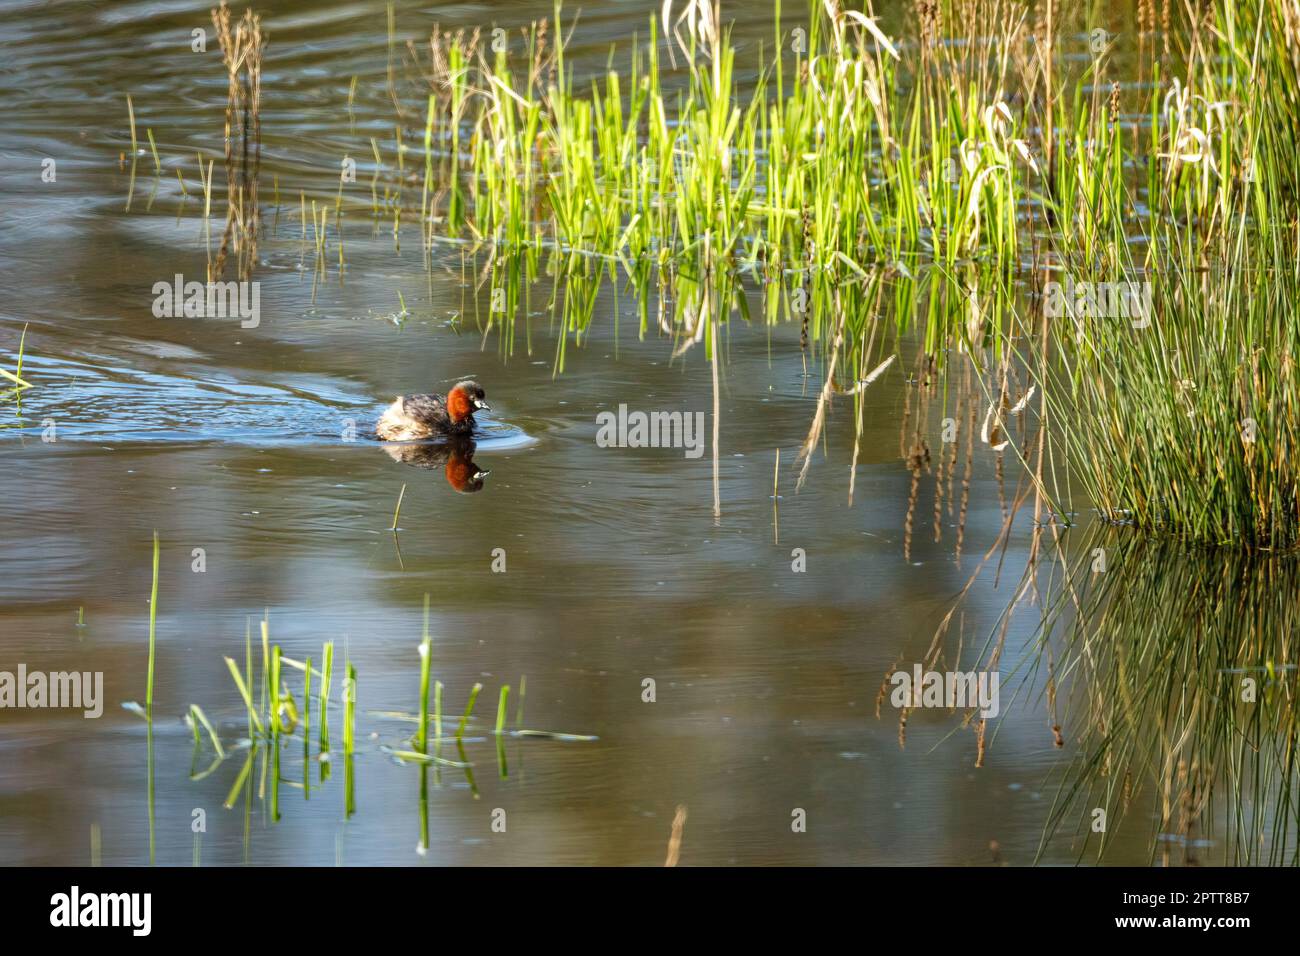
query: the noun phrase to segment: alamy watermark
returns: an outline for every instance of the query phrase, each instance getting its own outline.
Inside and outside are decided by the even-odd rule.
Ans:
[[[1000,674],[996,671],[945,672],[923,671],[922,665],[918,663],[909,671],[901,669],[895,671],[889,679],[894,688],[889,697],[894,708],[963,708],[978,709],[982,718],[994,719],[1000,711]]]
[[[26,664],[20,663],[16,672],[0,671],[0,709],[14,708],[81,709],[86,720],[101,717],[103,709],[103,672],[28,672]]]
[[[596,436],[596,446],[603,448],[682,448],[686,458],[695,459],[700,457],[704,450],[704,412],[629,411],[627,404],[620,404],[617,411],[602,411],[595,417],[599,429]]]
[[[1048,281],[1044,287],[1044,309],[1046,317],[1055,318],[1068,316],[1078,319],[1086,318],[1129,319],[1134,328],[1147,328],[1150,324],[1153,311],[1152,283],[1141,281],[1097,282],[1076,282],[1072,275],[1066,275],[1064,282]]]
[[[151,893],[145,892],[102,893],[82,892],[79,886],[73,885],[68,893],[56,893],[51,898],[50,926],[61,928],[94,927],[115,927],[130,928],[135,937],[149,936],[151,929]]]
[[[160,280],[153,285],[152,292],[155,297],[152,308],[155,318],[209,318],[215,319],[238,318],[243,329],[257,328],[260,323],[260,281],[184,281],[183,275],[176,274],[173,281]]]

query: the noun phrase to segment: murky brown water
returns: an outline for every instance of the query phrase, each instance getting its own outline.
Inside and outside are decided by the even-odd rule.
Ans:
[[[721,384],[720,519],[714,519],[710,454],[596,447],[596,414],[617,407],[711,413],[714,392],[702,349],[672,362],[670,341],[639,336],[636,299],[607,285],[589,336],[553,375],[557,339],[544,280],[510,349],[474,324],[489,307],[456,245],[438,249],[426,275],[415,228],[394,248],[390,222],[347,224],[345,271],[317,274],[300,238],[296,196],[333,197],[343,154],[368,162],[371,135],[391,149],[385,7],[378,2],[264,4],[271,45],[265,80],[261,323],[153,318],[153,283],[205,269],[201,199],[183,197],[175,169],[195,191],[198,150],[219,160],[225,83],[216,52],[191,53],[190,30],[208,25],[206,3],[12,4],[0,16],[6,74],[0,99],[0,364],[10,369],[24,325],[28,392],[4,413],[0,567],[0,669],[103,671],[106,705],[98,721],[55,711],[0,711],[0,864],[86,863],[97,831],[106,865],[150,859],[146,725],[119,704],[144,698],[152,530],[162,539],[154,760],[156,861],[182,865],[194,859],[193,809],[208,813],[197,851],[202,863],[662,863],[675,806],[688,806],[683,864],[1031,863],[1072,748],[1055,749],[1038,682],[1013,696],[1010,675],[984,767],[975,769],[975,735],[947,712],[913,712],[902,750],[895,713],[874,716],[880,684],[894,664],[917,661],[1003,522],[993,454],[977,448],[960,562],[955,551],[958,517],[944,512],[934,541],[932,478],[923,483],[909,559],[902,543],[912,477],[898,449],[910,365],[900,361],[868,393],[854,502],[847,503],[853,405],[839,402],[806,486],[796,495],[794,456],[813,415],[821,368],[805,378],[796,327],[730,324]],[[245,721],[222,657],[242,659],[245,628],[264,614],[288,657],[319,657],[322,640],[345,644],[358,673],[357,812],[345,821],[341,772],[305,791],[281,784],[279,823],[254,799],[251,814],[221,808],[243,755],[192,781],[192,740],[179,715],[198,703],[234,742]],[[490,740],[470,743],[478,795],[450,768],[430,793],[431,852],[417,857],[419,773],[378,753],[410,730],[373,712],[416,708],[423,594],[431,594],[434,671],[457,714],[473,682],[486,685],[477,713],[490,723],[498,685],[526,680],[526,726],[599,736],[589,744],[511,738],[504,780]],[[474,460],[491,473],[479,494],[457,495],[442,474],[393,461],[377,444],[340,440],[350,419],[363,431],[394,393],[444,388],[472,374],[494,406]],[[607,45],[644,29],[653,4],[612,3],[584,12],[571,49],[578,67],[602,64]],[[1008,543],[1000,588],[984,575],[962,605],[961,633],[976,644],[994,627],[1026,560],[1027,527]],[[440,6],[443,24],[514,27],[550,13],[550,3]],[[1152,858],[1154,808],[1140,801],[1106,860],[1138,864]],[[118,157],[129,148],[126,94],[163,155],[162,177],[141,154],[134,184]],[[427,8],[398,5],[397,38],[423,42],[436,17]],[[1025,660],[1034,614],[1013,622],[1004,659]],[[771,31],[765,3],[760,16],[741,19],[737,37],[750,48]],[[1046,862],[1073,862],[1080,852],[1066,835],[1044,850]],[[301,756],[291,745],[280,770],[286,782],[302,779]],[[776,448],[782,449],[778,518],[770,498]],[[936,432],[946,396],[936,390],[928,422]],[[57,160],[57,182],[40,181],[42,158]],[[491,831],[493,809],[507,811],[507,833]],[[807,811],[807,832],[791,832],[794,809]],[[404,484],[399,535],[387,531]],[[806,550],[807,572],[792,572],[794,548]],[[507,572],[492,572],[493,549],[505,549]],[[352,117],[345,106],[352,76],[360,77]],[[644,679],[656,681],[656,702],[642,701]],[[192,571],[194,549],[204,549],[206,571]],[[411,316],[395,324],[399,290]]]

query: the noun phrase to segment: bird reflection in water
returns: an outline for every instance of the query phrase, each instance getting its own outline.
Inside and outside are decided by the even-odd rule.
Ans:
[[[432,470],[442,469],[449,485],[459,493],[474,493],[482,490],[488,471],[479,469],[473,460],[476,442],[466,439],[435,442],[407,443],[387,443],[383,445],[385,452],[397,462]]]

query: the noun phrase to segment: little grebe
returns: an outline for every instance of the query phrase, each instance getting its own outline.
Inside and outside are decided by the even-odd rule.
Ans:
[[[450,390],[445,399],[440,395],[422,394],[399,396],[386,410],[376,424],[376,436],[385,441],[409,441],[441,436],[470,436],[475,424],[473,415],[476,410],[491,410],[484,400],[484,389],[473,381],[462,381]]]

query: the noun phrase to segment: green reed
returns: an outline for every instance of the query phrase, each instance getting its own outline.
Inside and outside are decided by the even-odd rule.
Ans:
[[[351,757],[355,749],[355,713],[356,691],[356,670],[349,659],[345,664],[343,734],[343,746],[345,757]]]
[[[231,657],[224,657],[225,662],[243,701],[250,721],[259,734],[265,730],[257,707],[255,707],[245,678],[240,672],[237,664]]]
[[[197,705],[191,705],[188,717],[194,737],[196,748],[200,743],[198,731],[200,725],[206,732],[218,758],[224,758],[225,752],[218,735],[215,729],[201,708]]]
[[[303,724],[302,728],[303,744],[303,779],[304,799],[310,799],[310,776],[307,769],[309,765],[311,740],[311,697],[312,659],[309,655],[305,662],[303,692]]]
[[[416,737],[416,749],[421,753],[427,753],[431,656],[431,639],[429,631],[429,594],[424,595],[424,617],[423,636],[418,649],[420,657],[420,687],[419,720]],[[442,737],[440,727],[435,733],[435,739]],[[439,711],[440,712],[441,686],[439,682]]]
[[[328,705],[332,682],[332,674],[334,645],[332,641],[323,643],[322,654],[321,680],[318,701],[318,708],[320,715],[319,749],[322,754],[328,754],[330,749],[330,739],[328,719]]]
[[[502,685],[500,692],[498,709],[494,734],[499,737],[504,733],[504,727],[507,714],[507,707],[510,688],[509,685]]]
[[[442,719],[443,685],[441,681],[436,681],[434,691],[434,724],[435,756],[440,756],[442,740]]]
[[[20,400],[22,391],[32,386],[22,378],[25,349],[25,340],[28,326],[25,322],[20,338],[16,359],[16,366],[13,372],[0,368],[0,377],[12,382],[14,386],[10,391],[16,400]]]
[[[162,168],[155,141],[152,130],[152,128],[147,128],[146,131],[150,146],[153,159],[155,163],[156,174],[161,174]]]
[[[153,536],[152,580],[150,601],[148,655],[145,710],[147,718],[151,723],[153,712],[153,698],[156,656],[156,622],[158,598],[160,554],[159,536],[155,529]]]
[[[270,701],[268,716],[272,737],[277,738],[282,728],[280,696],[281,678],[281,648],[276,645],[271,648],[269,673]]]
[[[271,649],[269,633],[269,620],[265,615],[260,624],[261,648],[262,653],[261,660],[261,689],[259,701],[259,709],[265,710],[270,692],[270,669]]]
[[[343,746],[344,752],[344,791],[345,817],[351,817],[355,810],[355,768],[354,764],[355,732],[356,671],[349,659],[345,665]]]
[[[131,95],[127,94],[128,115],[131,141],[131,151],[133,158],[138,150],[138,145],[133,101]]]
[[[463,741],[464,733],[472,714],[478,695],[482,689],[482,684],[476,682],[471,689],[465,710],[457,727],[456,733],[456,737],[458,744]]]

